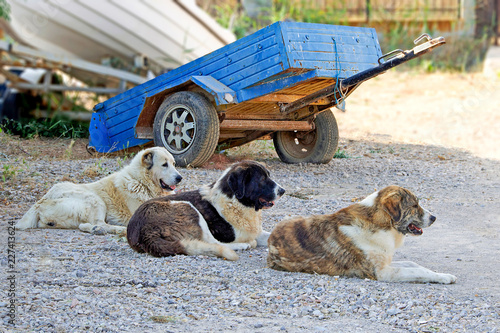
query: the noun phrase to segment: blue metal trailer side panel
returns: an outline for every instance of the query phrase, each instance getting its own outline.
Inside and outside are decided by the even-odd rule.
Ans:
[[[243,102],[297,83],[302,79],[309,79],[313,77],[345,78],[365,69],[373,67],[381,53],[374,29],[303,23],[285,22],[277,22],[252,34],[191,62],[111,98],[95,107],[95,112],[91,124],[89,145],[94,147],[99,152],[109,152],[146,143],[150,140],[135,139],[135,126],[147,98],[179,85],[194,77],[209,76],[216,86],[216,80],[234,91],[238,102]],[[107,140],[102,139],[103,134],[107,136]]]
[[[375,29],[344,26],[337,26],[321,24],[314,24],[288,23],[283,28],[283,37],[291,68],[316,69],[331,70],[340,78],[346,78],[364,70],[374,67],[378,65],[378,59],[382,54],[376,34]]]

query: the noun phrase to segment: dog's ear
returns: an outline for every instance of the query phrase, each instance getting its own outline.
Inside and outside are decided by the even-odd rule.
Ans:
[[[399,222],[401,218],[402,213],[401,210],[401,197],[398,193],[393,193],[393,194],[384,199],[382,203],[384,207],[384,209],[391,217],[395,222]]]
[[[242,199],[245,195],[245,170],[240,167],[231,173],[228,179],[228,183],[229,187],[234,194],[237,199]]]
[[[153,159],[154,155],[153,152],[146,152],[142,157],[142,163],[149,171],[153,166]]]

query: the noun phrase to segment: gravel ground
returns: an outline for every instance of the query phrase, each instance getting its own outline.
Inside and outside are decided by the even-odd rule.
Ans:
[[[0,332],[331,332],[498,332],[500,325],[500,288],[497,283],[500,270],[500,207],[500,156],[498,150],[498,94],[490,93],[467,95],[471,88],[470,78],[459,75],[423,76],[391,76],[384,80],[370,80],[362,90],[367,99],[383,92],[383,102],[372,106],[361,98],[355,99],[347,113],[336,113],[342,138],[339,146],[350,158],[332,160],[328,165],[286,165],[278,161],[267,141],[229,152],[232,158],[252,158],[266,162],[272,176],[288,191],[275,207],[263,213],[264,228],[269,231],[281,220],[290,216],[331,213],[387,185],[396,184],[410,189],[421,198],[421,203],[437,216],[437,221],[419,237],[408,237],[404,246],[396,253],[395,260],[410,260],[437,271],[457,275],[457,283],[452,285],[390,283],[330,276],[280,272],[266,268],[267,251],[264,247],[240,252],[240,261],[232,262],[210,257],[185,257],[155,258],[131,251],[125,239],[113,235],[95,236],[72,230],[35,230],[14,232],[15,244],[8,241],[8,223],[15,221],[54,184],[63,180],[90,182],[116,170],[129,160],[123,157],[89,158],[85,151],[85,140],[79,140],[72,146],[68,140],[18,140],[0,135],[0,186],[0,297]],[[193,189],[217,179],[228,159],[219,155],[204,169],[179,169],[184,178],[179,189]],[[10,291],[15,288],[16,326],[9,325]],[[14,274],[8,258],[9,242],[15,251]],[[455,114],[457,100],[468,107]],[[424,108],[417,107],[423,95],[427,103]]]
[[[271,155],[264,159],[274,178],[288,191],[275,207],[264,212],[264,228],[270,230],[281,219],[295,215],[331,213],[389,184],[399,184],[417,193],[422,201],[439,219],[419,237],[409,237],[394,259],[411,260],[431,269],[456,275],[459,279],[455,285],[384,283],[375,281],[318,275],[280,272],[266,268],[266,248],[240,252],[240,261],[230,262],[215,258],[180,256],[160,259],[133,252],[124,239],[113,235],[95,236],[72,230],[43,230],[17,231],[15,235],[17,320],[15,328],[8,325],[8,298],[3,296],[0,305],[4,310],[0,319],[5,331],[68,332],[190,332],[194,331],[289,332],[315,331],[370,332],[495,332],[500,324],[500,289],[497,284],[500,252],[498,203],[493,200],[500,198],[499,161],[475,158],[466,152],[438,147],[388,143],[373,137],[368,141],[343,140],[341,146],[351,158],[334,160],[326,165],[284,165]],[[18,165],[16,177],[1,184],[2,209],[0,219],[3,241],[1,250],[2,281],[6,282],[8,267],[6,239],[8,222],[19,217],[55,183],[64,179],[86,182],[98,179],[101,174],[114,171],[125,162],[120,159],[50,160],[26,158],[24,161],[5,154],[4,165]],[[184,177],[181,189],[193,189],[215,179],[223,172],[218,169],[179,169]],[[6,284],[1,296],[9,290]]]

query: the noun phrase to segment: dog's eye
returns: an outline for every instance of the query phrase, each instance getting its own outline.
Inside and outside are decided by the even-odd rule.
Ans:
[[[56,225],[55,224],[54,222],[51,222],[47,223],[47,227],[48,226],[52,227]]]
[[[165,163],[161,166],[165,167],[168,167],[168,165],[169,167],[168,162]]]

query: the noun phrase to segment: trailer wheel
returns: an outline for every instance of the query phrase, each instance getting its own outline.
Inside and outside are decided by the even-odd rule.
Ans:
[[[195,167],[203,165],[213,154],[217,146],[219,135],[219,123],[217,114],[213,105],[203,96],[197,93],[186,91],[182,91],[173,94],[167,97],[160,106],[156,115],[153,126],[155,146],[164,146],[175,158],[177,165],[184,167],[189,165]]]
[[[326,164],[332,159],[337,149],[339,136],[337,122],[332,112],[328,110],[318,114],[315,120],[315,129],[309,132],[285,131],[274,133],[273,140],[276,151],[280,159],[286,163],[309,163]]]

